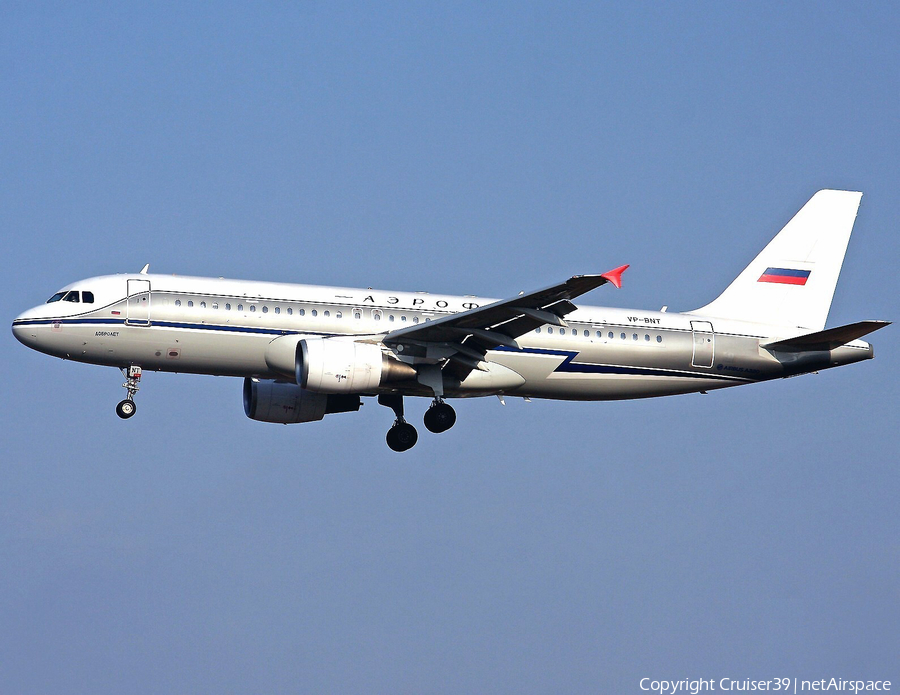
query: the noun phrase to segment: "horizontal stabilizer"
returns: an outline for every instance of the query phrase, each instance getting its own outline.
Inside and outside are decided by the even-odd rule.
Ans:
[[[830,350],[862,337],[892,323],[887,321],[868,320],[838,327],[761,345],[761,347],[772,350],[796,351]]]

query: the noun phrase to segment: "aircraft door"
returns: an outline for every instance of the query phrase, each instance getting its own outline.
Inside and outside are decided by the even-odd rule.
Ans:
[[[712,367],[714,361],[715,343],[715,336],[712,324],[706,321],[691,321],[691,325],[693,338],[692,366],[707,368]]]
[[[150,326],[150,280],[127,279],[126,324],[138,326]]]

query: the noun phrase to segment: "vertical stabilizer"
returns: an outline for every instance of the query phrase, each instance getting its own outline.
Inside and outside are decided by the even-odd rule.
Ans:
[[[694,314],[818,331],[824,328],[849,239],[863,193],[847,191],[822,190],[817,192],[716,300],[690,313]]]

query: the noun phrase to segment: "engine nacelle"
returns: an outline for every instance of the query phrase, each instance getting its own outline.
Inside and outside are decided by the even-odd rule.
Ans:
[[[361,403],[359,396],[343,395],[331,395],[308,391],[293,383],[245,378],[243,388],[243,402],[245,414],[252,419],[263,422],[289,424],[321,420],[326,414],[359,410]]]
[[[372,392],[385,385],[406,381],[416,382],[416,372],[413,367],[386,355],[378,345],[331,338],[302,339],[297,346],[295,366],[295,380],[302,388],[324,394],[361,393]]]

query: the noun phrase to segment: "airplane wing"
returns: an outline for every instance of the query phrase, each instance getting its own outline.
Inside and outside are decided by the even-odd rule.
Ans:
[[[561,283],[445,317],[390,332],[383,339],[384,344],[404,354],[440,361],[449,360],[452,373],[462,379],[473,369],[485,369],[480,366],[486,352],[499,346],[518,348],[516,338],[544,324],[566,326],[562,317],[576,308],[571,300],[607,283],[620,287],[622,275],[628,264],[599,275],[576,275]]]

